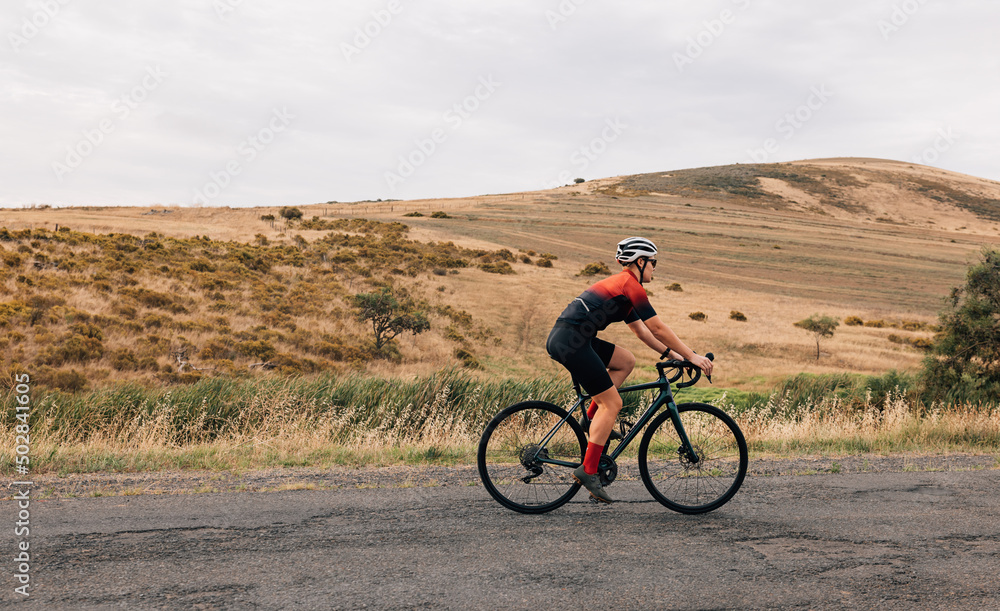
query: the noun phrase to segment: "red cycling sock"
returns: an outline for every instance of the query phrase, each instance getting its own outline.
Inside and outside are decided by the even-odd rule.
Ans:
[[[583,464],[585,473],[592,475],[596,474],[598,470],[600,460],[604,447],[591,442],[588,445]]]
[[[597,411],[598,407],[596,400],[592,400],[592,402],[588,409],[587,414],[588,419],[592,420]]]

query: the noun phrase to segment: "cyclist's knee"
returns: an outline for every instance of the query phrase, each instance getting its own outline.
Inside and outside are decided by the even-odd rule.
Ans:
[[[629,373],[632,371],[635,365],[636,361],[635,355],[628,350],[618,346],[616,348],[610,363],[608,368]]]
[[[600,409],[604,409],[616,414],[622,409],[623,403],[621,397],[617,392],[604,397],[597,398],[598,405]]]
[[[636,359],[633,353],[626,351],[625,359],[623,365],[621,369],[627,373],[631,373],[634,368],[636,363]]]

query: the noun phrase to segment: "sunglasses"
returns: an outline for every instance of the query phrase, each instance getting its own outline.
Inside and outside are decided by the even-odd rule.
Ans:
[[[646,261],[651,264],[654,269],[656,268],[657,264],[657,260],[655,259],[647,258]]]

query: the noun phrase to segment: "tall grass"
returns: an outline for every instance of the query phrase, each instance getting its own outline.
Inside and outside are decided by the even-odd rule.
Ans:
[[[996,405],[970,404],[947,407],[940,405],[929,408],[908,398],[902,391],[893,390],[876,400],[871,394],[863,404],[846,403],[843,398],[833,395],[812,403],[799,403],[794,406],[787,398],[756,405],[740,413],[739,420],[753,452],[770,454],[808,453],[835,454],[921,452],[945,453],[950,452],[1000,453],[1000,409]]]
[[[126,384],[87,393],[40,393],[32,406],[31,472],[67,472],[155,470],[170,468],[245,469],[279,466],[379,465],[405,463],[473,463],[478,438],[488,421],[505,406],[531,398],[566,406],[576,399],[563,378],[481,380],[461,371],[447,370],[425,378],[407,379],[376,378],[359,375],[248,379],[213,378],[169,389]],[[895,373],[884,376],[795,376],[768,393],[720,393],[714,389],[689,389],[677,394],[678,401],[708,401],[721,406],[737,418],[755,454],[845,453],[911,451],[1000,453],[1000,410],[996,405],[926,406],[916,398],[913,377]],[[15,442],[12,398],[8,396],[0,442],[0,472],[11,475]],[[624,412],[636,413],[651,393],[631,393]]]
[[[506,405],[530,398],[565,404],[570,397],[563,379],[541,379],[482,382],[452,369],[426,378],[406,380],[364,377],[359,375],[285,379],[278,378],[250,380],[214,378],[165,390],[126,384],[92,392],[72,394],[53,392],[37,398],[32,410],[32,470],[77,471],[171,467],[240,468],[285,465],[442,460],[467,460],[476,440],[490,418]],[[11,472],[13,441],[13,405],[8,405],[0,463],[4,472]]]

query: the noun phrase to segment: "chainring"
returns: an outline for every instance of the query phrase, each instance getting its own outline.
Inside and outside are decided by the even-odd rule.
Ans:
[[[607,486],[614,482],[618,473],[618,467],[613,458],[606,454],[602,454],[598,467],[598,473],[602,486]]]

